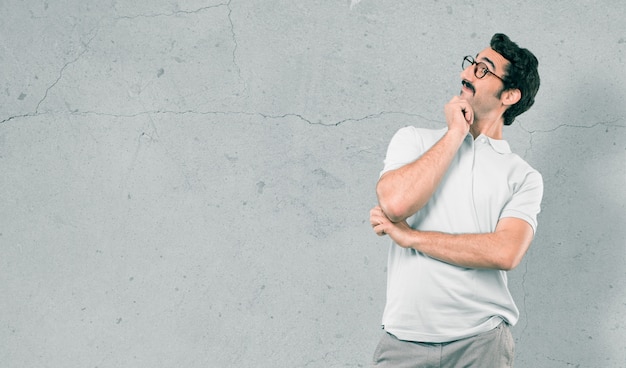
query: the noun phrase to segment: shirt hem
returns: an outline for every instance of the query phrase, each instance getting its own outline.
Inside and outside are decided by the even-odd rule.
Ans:
[[[458,334],[451,335],[447,334],[432,334],[409,332],[404,331],[391,327],[391,328],[387,325],[383,325],[383,329],[400,340],[405,341],[425,343],[447,343],[475,336],[485,332],[491,331],[503,322],[507,321],[500,316],[494,316],[483,324],[477,327]]]

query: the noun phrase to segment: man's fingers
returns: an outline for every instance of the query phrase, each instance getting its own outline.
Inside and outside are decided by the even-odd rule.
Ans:
[[[471,107],[465,101],[461,106],[461,111],[463,115],[465,120],[468,124],[472,124],[473,120],[473,111]]]
[[[378,205],[370,210],[370,223],[374,226],[381,224],[386,220],[386,217],[382,210]]]
[[[379,236],[382,236],[387,235],[387,234],[384,229],[384,226],[382,224],[374,227],[374,229],[375,233]]]
[[[389,221],[380,206],[376,206],[370,210],[370,223],[374,230],[377,235],[382,236],[387,235],[386,231],[384,230],[385,224]]]

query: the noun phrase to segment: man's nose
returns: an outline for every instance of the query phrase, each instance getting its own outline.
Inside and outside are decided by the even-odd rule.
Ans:
[[[460,75],[461,79],[466,79],[464,80],[472,81],[476,78],[475,75],[474,71],[475,69],[475,65],[470,65],[461,71]]]

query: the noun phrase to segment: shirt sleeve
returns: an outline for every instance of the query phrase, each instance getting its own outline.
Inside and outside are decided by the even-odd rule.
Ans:
[[[380,176],[389,171],[397,169],[414,161],[422,155],[424,151],[424,145],[415,127],[410,126],[399,129],[393,136],[389,144],[384,162],[384,167],[380,174]]]
[[[543,181],[540,173],[533,170],[526,175],[522,183],[509,201],[502,210],[500,218],[511,217],[518,218],[528,222],[536,234],[537,224],[537,216],[540,211],[541,204],[543,193]]]

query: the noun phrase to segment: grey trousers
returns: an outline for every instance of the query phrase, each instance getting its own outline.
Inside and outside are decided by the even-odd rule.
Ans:
[[[466,367],[495,368],[513,367],[514,353],[514,342],[508,324],[503,322],[499,326],[492,330],[479,335],[447,343],[426,343],[403,341],[390,334],[385,332],[375,351],[372,367],[381,368],[454,368]]]

